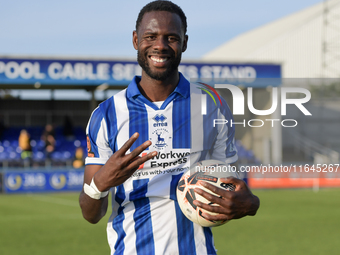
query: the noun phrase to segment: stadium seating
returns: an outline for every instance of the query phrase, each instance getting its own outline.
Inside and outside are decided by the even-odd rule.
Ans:
[[[0,167],[22,167],[27,166],[21,157],[21,150],[18,143],[19,134],[22,129],[26,129],[30,135],[31,139],[32,155],[31,161],[28,166],[44,166],[48,165],[53,166],[71,166],[75,155],[75,151],[77,147],[81,147],[86,152],[86,141],[85,130],[80,127],[74,127],[74,135],[71,139],[63,136],[62,127],[55,127],[55,137],[56,143],[54,152],[51,153],[50,158],[48,158],[45,149],[45,143],[40,139],[44,129],[44,127],[38,127],[12,127],[5,129],[2,135],[2,139],[0,142]]]
[[[23,167],[28,165],[21,159],[21,150],[18,144],[18,138],[21,130],[26,129],[29,133],[31,137],[32,157],[31,161],[29,165],[32,166],[71,166],[75,155],[76,148],[81,147],[85,153],[86,149],[86,139],[85,130],[81,127],[77,127],[73,128],[74,134],[72,137],[64,137],[62,127],[55,127],[55,137],[56,143],[54,152],[51,153],[50,158],[48,158],[45,149],[45,143],[40,139],[44,129],[44,127],[12,127],[5,130],[2,136],[3,140],[0,143],[0,166],[5,167]],[[236,141],[236,147],[238,151],[239,161],[240,164],[258,164],[259,160],[255,157],[253,152],[245,148],[240,141]]]
[[[237,149],[238,153],[239,161],[240,164],[258,164],[261,162],[259,161],[261,160],[257,159],[252,150],[248,150],[242,145],[241,141],[237,140],[235,143],[235,145]]]

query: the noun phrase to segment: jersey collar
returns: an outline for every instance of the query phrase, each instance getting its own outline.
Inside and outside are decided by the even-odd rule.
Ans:
[[[175,89],[168,97],[164,102],[161,107],[160,109],[164,109],[170,102],[178,97],[182,97],[185,98],[189,97],[190,93],[190,84],[188,80],[180,73],[179,72],[180,77],[179,78],[179,82]],[[156,110],[159,110],[159,108],[154,104],[144,97],[139,90],[137,84],[141,81],[141,77],[136,75],[129,85],[127,89],[127,98],[134,100],[140,101],[148,105],[152,108]]]

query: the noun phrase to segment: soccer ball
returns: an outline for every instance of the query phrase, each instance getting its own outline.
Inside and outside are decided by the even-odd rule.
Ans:
[[[217,195],[200,185],[201,181],[205,181],[209,183],[229,191],[234,191],[236,187],[232,184],[222,183],[219,178],[224,178],[232,176],[236,178],[239,178],[235,168],[224,162],[216,160],[204,160],[196,163],[187,171],[182,176],[178,183],[176,192],[177,194],[177,201],[184,215],[193,222],[205,227],[209,227],[218,226],[226,223],[228,221],[212,221],[205,219],[202,215],[202,211],[213,215],[217,214],[205,210],[196,206],[192,201],[197,200],[207,204],[214,205],[214,204],[198,194],[194,192],[195,187],[198,187],[203,190],[215,195]],[[216,204],[215,206],[220,206]]]

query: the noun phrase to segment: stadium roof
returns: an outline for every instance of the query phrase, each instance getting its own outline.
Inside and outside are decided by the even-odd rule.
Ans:
[[[307,78],[326,77],[333,78],[340,77],[340,0],[330,0],[326,2],[318,4],[250,31],[240,35],[211,51],[202,57],[204,60],[215,61],[245,61],[268,62],[281,62],[283,66],[282,77]],[[324,26],[324,18],[327,18],[327,26]],[[323,62],[326,68],[322,68]],[[328,12],[324,11],[327,6]],[[322,48],[326,48],[325,52]]]

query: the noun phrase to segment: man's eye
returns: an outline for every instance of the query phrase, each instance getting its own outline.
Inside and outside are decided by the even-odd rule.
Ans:
[[[168,37],[168,40],[171,41],[176,41],[179,40],[175,37]]]

